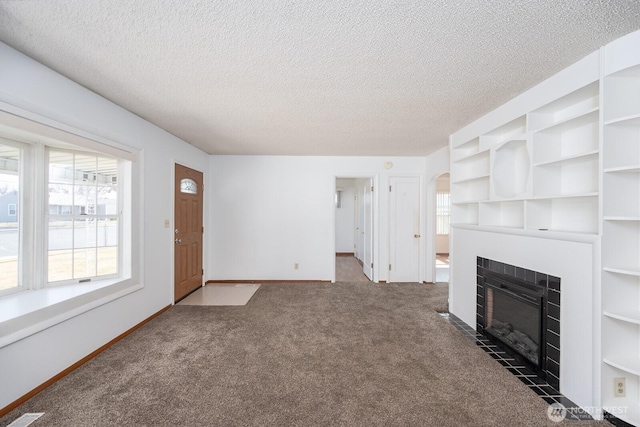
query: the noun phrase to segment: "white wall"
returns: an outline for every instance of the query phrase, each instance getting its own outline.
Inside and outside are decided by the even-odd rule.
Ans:
[[[142,201],[142,221],[133,228],[142,232],[143,254],[132,259],[141,267],[144,288],[82,314],[0,349],[0,408],[4,407],[149,316],[171,303],[173,298],[173,250],[172,227],[164,228],[164,219],[173,219],[173,161],[208,173],[208,157],[201,151],[10,48],[0,42],[0,101],[91,134],[143,151],[141,156],[143,188]]]
[[[378,209],[374,221],[374,276],[376,280],[387,280],[388,270],[379,266],[388,265],[388,188],[388,177],[392,175],[412,174],[424,178],[426,158],[325,157],[247,156],[211,156],[207,195],[211,202],[209,253],[206,271],[208,280],[334,280],[335,272],[334,190],[336,177],[374,177],[374,208]],[[394,165],[392,169],[384,169],[384,161],[392,161]],[[300,270],[293,270],[294,263],[299,263]]]
[[[342,179],[340,178],[336,180],[336,190],[341,190],[341,205],[335,212],[336,228],[335,226],[336,252],[343,253],[354,253],[355,237],[355,179]]]

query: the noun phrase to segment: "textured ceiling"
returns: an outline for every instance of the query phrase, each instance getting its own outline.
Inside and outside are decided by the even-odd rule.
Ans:
[[[447,135],[610,41],[640,27],[640,2],[636,0],[557,0],[519,1],[461,0],[367,1],[308,0],[292,1],[96,0],[0,1],[0,40],[77,82],[207,152],[215,154],[342,155],[425,155],[447,144]]]

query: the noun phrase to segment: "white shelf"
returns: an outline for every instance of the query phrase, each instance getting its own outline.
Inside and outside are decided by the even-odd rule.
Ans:
[[[613,267],[604,267],[603,270],[607,272],[620,274],[632,276],[636,276],[640,277],[640,268],[635,268]]]
[[[635,126],[640,125],[640,113],[632,114],[625,116],[609,120],[603,123],[605,126],[616,125],[620,125]]]
[[[593,150],[589,152],[580,153],[564,157],[557,158],[557,159],[539,163],[535,164],[534,166],[538,167],[550,165],[554,165],[560,163],[568,163],[575,160],[580,161],[585,158],[592,157],[597,157],[599,153],[599,150]]]
[[[484,232],[504,234],[522,236],[553,240],[594,244],[599,236],[592,233],[584,233],[571,231],[555,230],[551,230],[543,231],[524,228],[516,228],[493,226],[480,225],[472,223],[457,222],[451,224],[451,227],[459,229],[471,230],[480,232]]]
[[[611,168],[604,169],[603,172],[606,173],[640,173],[640,165],[632,165],[628,166],[623,166]]]
[[[640,216],[605,216],[604,219],[606,221],[627,221],[631,222],[640,221]]]
[[[466,154],[462,156],[455,160],[456,163],[460,163],[465,161],[472,160],[476,157],[480,156],[484,154],[488,154],[490,150],[483,150],[469,154]]]
[[[592,193],[598,193],[600,184],[599,163],[599,157],[597,152],[590,151],[588,155],[583,155],[567,158],[563,157],[542,165],[537,165],[533,170],[533,194],[535,198],[576,195],[584,195]]]
[[[604,221],[603,226],[602,257],[602,266],[615,268],[627,271],[640,271],[640,222],[636,221]]]
[[[599,111],[599,107],[595,107],[585,111],[568,117],[562,120],[560,120],[545,127],[534,130],[535,133],[552,132],[556,132],[561,133],[566,131],[598,120]]]
[[[527,124],[526,115],[523,115],[486,133],[486,134],[480,136],[480,146],[484,148],[497,147],[495,145],[513,140],[523,139],[527,131]]]
[[[476,137],[470,140],[469,140],[457,145],[453,145],[453,149],[455,150],[462,151],[477,151],[478,149],[479,143],[479,139],[480,138]]]
[[[566,122],[583,115],[588,114],[599,107],[599,80],[572,92],[536,110],[529,113],[529,128],[535,131],[546,129],[561,123]]]
[[[468,203],[458,204],[452,203],[451,208],[451,217],[455,219],[458,223],[471,224],[477,224],[479,216],[479,203]]]
[[[543,200],[566,199],[576,198],[589,197],[596,197],[600,194],[597,192],[589,192],[585,193],[565,194],[556,195],[542,196],[537,196],[532,199],[534,200]]]
[[[481,179],[489,178],[490,174],[488,173],[482,175],[454,181],[451,182],[451,184],[461,184],[470,182],[478,180],[483,180]]]
[[[636,116],[640,111],[640,65],[634,66],[605,77],[603,90],[604,96],[604,119],[605,123],[611,123],[629,117]]]
[[[479,152],[469,155],[452,163],[451,176],[452,184],[471,181],[486,177],[488,182],[490,163],[490,150],[484,150]]]
[[[562,195],[555,197],[547,197],[526,201],[526,228],[532,230],[567,232],[590,234],[598,234],[599,230],[598,209],[598,200],[597,193],[583,193],[574,197],[566,195]]]
[[[610,357],[606,357],[603,359],[604,363],[616,368],[637,376],[640,376],[640,358],[635,358],[627,356],[614,356]]]
[[[527,141],[527,134],[525,133],[519,133],[521,134],[516,134],[504,139],[500,142],[494,145],[492,148],[498,149],[503,146],[511,142],[518,141]]]
[[[466,199],[464,200],[452,202],[452,204],[457,205],[463,205],[476,204],[480,203],[489,202],[489,200],[487,199]]]
[[[634,311],[628,310],[630,311],[620,311],[618,312],[604,311],[603,314],[608,317],[627,322],[635,324],[640,325],[640,311]]]
[[[604,126],[604,130],[603,135],[604,139],[603,146],[603,168],[605,171],[640,165],[640,117],[639,119],[620,121]]]
[[[611,172],[605,173],[603,179],[603,215],[606,217],[636,217],[640,216],[640,175],[634,172],[635,166],[621,168]]]
[[[480,204],[479,217],[479,225],[484,226],[491,226],[511,228],[524,228],[524,201],[502,201],[500,202],[489,202]]]

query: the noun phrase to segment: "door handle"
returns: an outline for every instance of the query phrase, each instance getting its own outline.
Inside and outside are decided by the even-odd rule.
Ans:
[[[183,241],[179,238],[176,238],[175,241],[176,244],[180,243]]]
[[[422,237],[418,234],[414,234],[414,238],[419,238]]]

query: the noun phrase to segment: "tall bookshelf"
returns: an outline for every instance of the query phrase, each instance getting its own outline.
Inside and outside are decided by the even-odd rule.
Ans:
[[[620,408],[626,408],[625,413],[615,414],[619,419],[640,426],[640,48],[640,35],[632,34],[605,47],[603,87],[603,204],[602,261],[602,351],[603,355],[602,378],[602,406],[613,413]],[[623,378],[625,383],[625,396],[616,395],[616,382]]]

